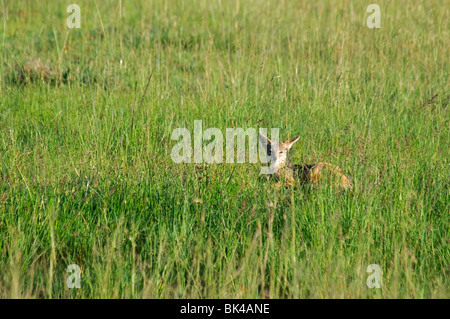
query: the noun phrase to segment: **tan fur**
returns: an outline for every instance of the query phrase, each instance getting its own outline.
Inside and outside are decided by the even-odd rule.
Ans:
[[[353,180],[338,167],[328,163],[293,165],[288,161],[287,153],[295,142],[299,140],[299,137],[294,138],[277,144],[272,143],[268,138],[261,134],[260,135],[260,140],[268,155],[270,154],[271,160],[274,162],[275,170],[274,174],[277,180],[283,179],[286,181],[286,185],[291,186],[295,185],[297,181],[303,184],[319,184],[325,182],[329,182],[338,187],[346,189],[351,189],[353,186]]]
[[[345,174],[341,169],[331,164],[327,163],[318,163],[313,166],[309,171],[309,178],[312,184],[318,184],[328,178],[333,183],[343,188],[352,188],[353,182],[350,177]]]

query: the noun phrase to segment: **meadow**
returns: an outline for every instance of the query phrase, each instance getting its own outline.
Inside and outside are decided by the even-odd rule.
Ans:
[[[0,45],[0,298],[449,298],[450,276],[449,62],[449,7],[440,1],[378,1],[381,11],[381,28],[367,28],[367,1],[208,0],[100,1],[76,0],[81,9],[81,28],[67,28],[67,1],[1,1]],[[278,187],[259,173],[260,163],[176,164],[171,157],[173,129],[185,127],[192,131],[195,120],[202,120],[205,128],[280,128],[281,139],[302,136],[289,154],[293,163],[329,162],[341,167],[356,182],[353,191],[343,192],[323,184],[316,188]],[[81,267],[81,288],[69,289],[67,267],[73,263]],[[381,289],[367,287],[368,266],[374,264],[381,268]]]

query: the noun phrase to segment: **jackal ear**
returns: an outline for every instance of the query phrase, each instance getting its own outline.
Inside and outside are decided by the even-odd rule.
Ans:
[[[272,143],[270,139],[265,136],[260,132],[259,135],[259,139],[262,144],[266,145],[270,145]]]
[[[283,144],[285,144],[288,148],[289,150],[293,145],[293,144],[299,140],[300,138],[300,136],[296,136],[298,137],[292,138],[290,139],[285,141]]]
[[[272,143],[270,139],[265,136],[261,133],[259,133],[259,139],[261,144],[263,148],[266,152],[266,153],[269,157],[271,153],[271,143]]]

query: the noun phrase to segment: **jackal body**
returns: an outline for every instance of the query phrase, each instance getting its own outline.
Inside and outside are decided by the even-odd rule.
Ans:
[[[285,179],[287,185],[293,185],[298,181],[303,184],[318,184],[325,180],[329,180],[334,184],[343,188],[348,189],[353,187],[353,180],[339,168],[331,164],[327,163],[307,164],[295,165],[289,162],[287,156],[288,152],[294,143],[298,141],[299,137],[294,138],[281,142],[275,143],[260,133],[259,137],[261,143],[266,151],[266,154],[270,157],[274,171],[274,176],[279,180]]]

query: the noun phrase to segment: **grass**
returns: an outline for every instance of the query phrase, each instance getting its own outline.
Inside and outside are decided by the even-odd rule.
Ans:
[[[450,203],[448,57],[449,53],[448,10],[440,1],[380,1],[381,29],[369,29],[366,25],[366,1],[183,1],[81,1],[81,29],[67,29],[67,2],[2,1],[0,32],[0,298],[449,298]],[[330,162],[341,167],[355,180],[355,190],[343,193],[323,186],[311,191],[301,188],[278,189],[259,174],[260,164],[176,164],[171,160],[172,130],[183,126],[193,130],[194,120],[203,120],[203,128],[278,127],[282,138],[302,136],[290,153],[294,163]],[[377,264],[382,270],[382,289],[369,289],[366,284],[368,265]],[[81,266],[81,289],[67,289],[69,264]]]

